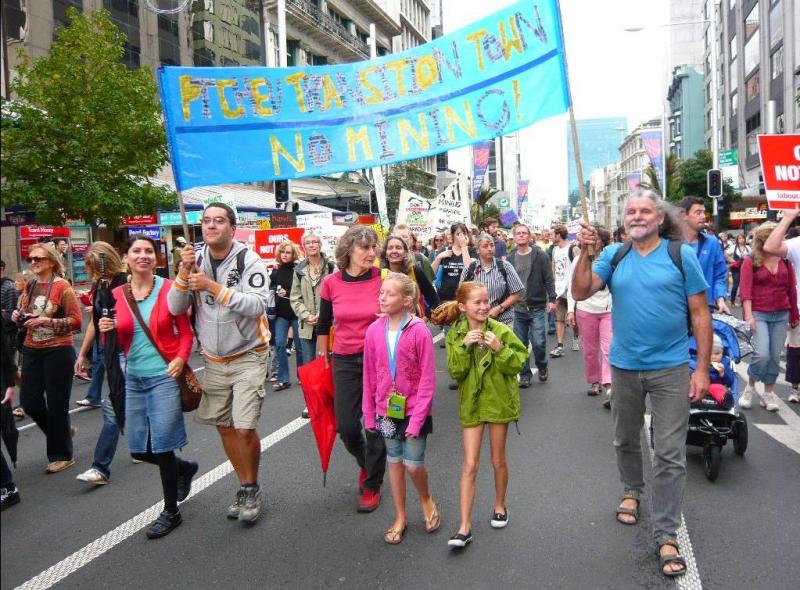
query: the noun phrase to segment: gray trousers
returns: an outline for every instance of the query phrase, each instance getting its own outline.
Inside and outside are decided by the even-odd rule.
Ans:
[[[644,424],[645,396],[649,394],[652,417],[655,459],[653,467],[652,516],[656,543],[660,544],[669,538],[675,538],[680,523],[686,475],[686,436],[688,427],[690,371],[687,364],[674,368],[649,371],[633,371],[612,367],[612,381],[613,389],[612,410],[615,432],[614,443],[621,480],[625,490],[640,494],[644,486],[641,439],[641,431]]]

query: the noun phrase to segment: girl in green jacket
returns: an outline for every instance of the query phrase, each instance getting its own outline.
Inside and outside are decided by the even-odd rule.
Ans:
[[[460,406],[460,419],[463,430],[464,461],[461,472],[460,489],[461,524],[458,531],[448,542],[449,547],[462,548],[472,542],[471,519],[484,425],[488,424],[495,485],[495,499],[491,527],[500,529],[508,525],[508,511],[505,500],[508,483],[508,472],[505,451],[509,423],[518,420],[520,413],[520,401],[517,377],[528,355],[527,350],[509,327],[491,318],[489,296],[485,286],[478,282],[464,282],[458,288],[455,301],[448,302],[435,309],[431,320],[438,325],[452,325],[446,339],[448,372],[459,384]]]

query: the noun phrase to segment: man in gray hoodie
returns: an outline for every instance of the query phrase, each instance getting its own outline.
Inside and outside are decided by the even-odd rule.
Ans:
[[[262,260],[244,244],[233,239],[236,225],[235,211],[223,203],[211,203],[204,209],[202,220],[203,248],[197,252],[188,244],[181,253],[181,269],[168,295],[169,310],[177,315],[192,307],[195,315],[195,329],[205,355],[204,393],[195,418],[198,422],[215,425],[221,437],[224,449],[242,485],[227,512],[227,517],[253,523],[261,513],[261,497],[258,481],[260,440],[256,430],[265,393],[264,384],[267,368],[267,356],[270,337],[266,315],[269,285],[268,274]]]

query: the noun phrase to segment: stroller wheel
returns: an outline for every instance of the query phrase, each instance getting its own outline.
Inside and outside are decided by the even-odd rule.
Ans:
[[[719,473],[721,460],[721,447],[714,444],[709,444],[704,447],[703,459],[704,461],[704,472],[709,481],[715,481]]]
[[[734,432],[733,445],[734,451],[737,455],[742,456],[745,454],[748,444],[748,427],[747,422],[744,416],[742,416],[740,421],[734,425]]]

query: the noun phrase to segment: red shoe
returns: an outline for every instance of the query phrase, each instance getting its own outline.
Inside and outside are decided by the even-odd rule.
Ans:
[[[360,494],[363,494],[364,490],[364,485],[368,475],[367,470],[361,469],[359,473],[358,480],[358,489]]]
[[[361,513],[368,513],[374,511],[380,503],[381,495],[380,491],[364,490],[359,501],[357,511]]]

